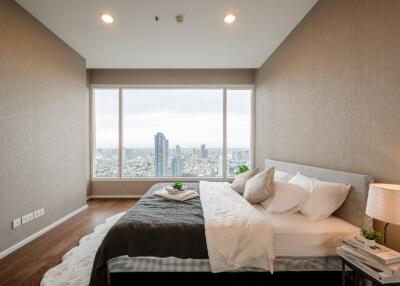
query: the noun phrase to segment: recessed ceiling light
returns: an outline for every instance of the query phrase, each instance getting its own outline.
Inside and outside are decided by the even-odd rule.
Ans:
[[[233,14],[227,14],[224,18],[224,22],[229,24],[233,23],[236,19],[236,16]]]
[[[102,21],[108,24],[109,24],[113,23],[114,19],[113,18],[110,14],[102,14],[101,17]]]

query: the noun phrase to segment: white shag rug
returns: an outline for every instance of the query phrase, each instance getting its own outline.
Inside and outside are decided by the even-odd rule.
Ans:
[[[99,225],[95,228],[94,232],[81,238],[79,245],[73,248],[64,255],[61,263],[47,271],[44,276],[41,282],[40,286],[85,286],[89,285],[90,277],[94,258],[98,248],[108,231],[114,224],[124,213],[120,213],[107,219],[105,223]]]

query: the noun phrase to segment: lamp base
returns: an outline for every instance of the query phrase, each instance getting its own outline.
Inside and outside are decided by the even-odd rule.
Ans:
[[[384,229],[383,242],[384,246],[386,246],[387,236],[387,230],[389,223],[385,223]]]

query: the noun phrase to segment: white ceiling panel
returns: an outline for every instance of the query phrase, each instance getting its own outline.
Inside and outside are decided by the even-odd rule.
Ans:
[[[318,0],[15,0],[24,8],[84,57],[87,61],[87,68],[258,68],[272,53]],[[115,22],[108,26],[101,21],[100,14],[106,12],[113,15]],[[228,13],[234,13],[238,19],[231,25],[224,23],[223,18]],[[184,15],[184,22],[180,25],[174,20],[177,14]],[[154,16],[160,16],[160,21],[154,21]]]

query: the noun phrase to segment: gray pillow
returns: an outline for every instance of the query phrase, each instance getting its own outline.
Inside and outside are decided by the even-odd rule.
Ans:
[[[271,169],[265,170],[261,172],[254,176],[246,182],[244,193],[244,198],[252,204],[256,204],[264,201],[274,196],[274,175],[275,169],[273,166]]]
[[[258,168],[254,168],[256,169],[251,169],[247,171],[236,176],[234,180],[231,185],[231,188],[240,194],[242,194],[244,193],[245,185],[247,181],[248,180],[257,174],[259,170]]]

